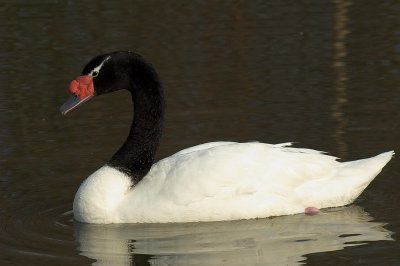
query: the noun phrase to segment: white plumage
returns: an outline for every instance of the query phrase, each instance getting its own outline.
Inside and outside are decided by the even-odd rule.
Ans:
[[[336,161],[336,158],[311,149],[291,148],[289,143],[275,145],[260,143],[213,142],[192,147],[179,152],[154,164],[148,174],[137,184],[132,186],[131,178],[114,168],[105,165],[87,178],[77,192],[74,202],[74,216],[77,221],[92,223],[147,223],[215,221],[257,218],[302,213],[306,207],[313,206],[319,208],[334,207],[350,204],[356,199],[392,157],[394,152],[390,151],[368,159],[341,163]]]

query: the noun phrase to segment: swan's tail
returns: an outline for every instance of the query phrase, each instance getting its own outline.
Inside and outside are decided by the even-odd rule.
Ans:
[[[382,170],[385,165],[390,161],[394,154],[394,151],[389,151],[370,158],[364,159],[348,162],[342,163],[342,170],[340,170],[339,177],[340,179],[345,180],[344,183],[347,187],[343,189],[347,192],[344,198],[345,201],[343,205],[351,204],[364,190],[374,179]]]
[[[369,169],[370,171],[374,171],[376,172],[375,176],[380,173],[380,172],[385,165],[389,162],[394,155],[394,151],[388,151],[390,152],[385,152],[373,157],[365,159],[354,161],[342,163],[343,167],[358,168],[362,168],[365,170]]]
[[[317,189],[309,193],[310,198],[314,199],[309,206],[315,206],[319,208],[334,207],[347,205],[353,202],[364,190],[381,171],[383,167],[387,164],[394,155],[394,151],[389,151],[370,158],[354,161],[341,163],[341,165],[337,173],[333,177],[321,182]]]

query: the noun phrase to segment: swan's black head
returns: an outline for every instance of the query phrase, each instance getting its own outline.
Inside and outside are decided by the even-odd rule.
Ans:
[[[127,89],[133,92],[138,87],[143,87],[155,85],[160,85],[156,74],[151,66],[143,60],[141,56],[132,52],[121,51],[95,56],[84,68],[81,75],[75,79],[70,83],[69,90],[71,97],[61,106],[60,111],[65,114],[74,109],[94,96],[112,92],[122,89]]]
[[[130,132],[127,139],[122,146],[113,156],[107,165],[115,168],[130,176],[137,183],[151,168],[161,135],[162,129],[164,102],[161,84],[152,66],[144,61],[139,55],[131,52],[113,52],[95,57],[84,67],[81,76],[72,81],[69,88],[69,93],[73,95],[61,108],[61,112],[65,114],[96,95],[106,94],[121,89],[127,89],[131,93],[134,104],[134,114],[133,121]]]

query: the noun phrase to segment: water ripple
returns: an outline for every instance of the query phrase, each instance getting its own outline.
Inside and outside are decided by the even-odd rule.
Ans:
[[[72,211],[65,211],[71,205],[65,205],[37,212],[33,215],[23,215],[19,214],[6,217],[1,217],[0,223],[0,250],[2,250],[2,258],[13,257],[13,263],[28,265],[43,265],[46,263],[52,263],[56,264],[61,262],[66,265],[74,265],[84,259],[77,257],[75,252],[77,244],[72,237],[73,225]],[[8,265],[2,263],[0,265]]]

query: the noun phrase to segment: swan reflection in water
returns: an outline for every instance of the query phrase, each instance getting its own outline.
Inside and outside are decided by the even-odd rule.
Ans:
[[[123,224],[99,225],[74,223],[75,237],[79,243],[78,248],[82,255],[97,260],[92,265],[251,265],[255,264],[296,265],[307,259],[303,256],[312,253],[339,250],[346,247],[366,244],[370,241],[393,240],[391,236],[392,232],[385,229],[383,223],[373,222],[373,218],[359,206],[350,206],[325,210],[325,212],[315,216],[297,215],[276,217],[267,219],[260,219],[220,222],[171,224]]]

